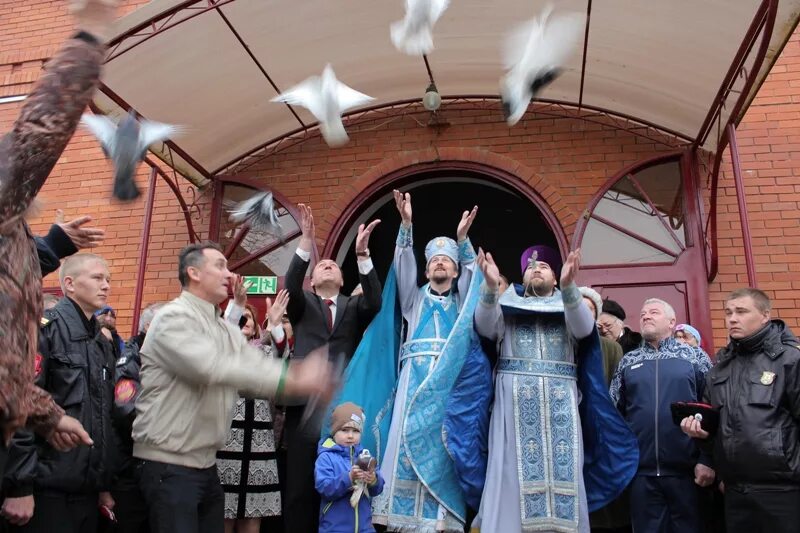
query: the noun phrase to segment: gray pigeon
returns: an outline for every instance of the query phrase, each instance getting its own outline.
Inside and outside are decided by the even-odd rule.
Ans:
[[[138,121],[135,113],[132,109],[116,126],[107,116],[84,114],[81,121],[94,135],[99,141],[106,157],[112,161],[114,166],[114,177],[113,196],[119,200],[126,201],[134,200],[141,194],[135,182],[134,177],[138,165],[144,158],[149,146],[154,143],[163,141],[168,139],[181,131],[181,127],[146,120]]]
[[[552,13],[552,6],[547,6],[540,16],[525,23],[514,30],[507,39],[504,54],[505,67],[509,71],[501,81],[501,94],[503,102],[503,109],[508,123],[511,127],[520,120],[526,111],[529,103],[542,89],[556,79],[562,72],[563,66],[578,44],[585,29],[585,14],[570,12]]]
[[[323,70],[322,76],[313,76],[272,99],[271,102],[282,102],[292,105],[297,105],[307,108],[319,122],[320,131],[327,144],[332,147],[342,146],[349,140],[342,121],[342,113],[374,99],[359,92],[338,81],[329,63]]]
[[[281,227],[276,210],[272,192],[261,192],[241,202],[227,206],[231,220],[238,223],[249,223],[251,228],[261,230],[271,227],[277,228]]]
[[[433,48],[432,28],[448,6],[450,0],[405,0],[406,13],[404,19],[394,23],[390,26],[390,34],[392,42],[398,50],[407,54],[416,56],[430,53]]]

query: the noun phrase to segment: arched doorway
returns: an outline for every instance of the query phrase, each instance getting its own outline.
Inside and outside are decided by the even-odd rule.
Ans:
[[[422,251],[426,243],[435,236],[444,235],[454,238],[462,212],[478,204],[480,212],[469,234],[474,246],[492,252],[502,271],[512,282],[520,281],[519,257],[522,250],[531,244],[546,244],[560,250],[563,256],[567,248],[567,240],[556,218],[544,200],[519,179],[492,167],[469,163],[440,162],[409,167],[380,178],[354,199],[333,227],[322,256],[335,258],[342,266],[345,277],[344,293],[351,291],[357,282],[354,244],[359,224],[378,218],[382,221],[376,228],[369,244],[375,267],[381,277],[385,277],[391,263],[400,220],[392,196],[393,189],[411,193],[414,217],[414,240],[420,274],[419,283],[424,283],[424,257]]]

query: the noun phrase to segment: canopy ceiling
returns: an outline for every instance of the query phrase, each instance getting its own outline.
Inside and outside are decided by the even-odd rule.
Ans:
[[[128,104],[146,118],[187,126],[188,131],[176,140],[166,160],[198,184],[265,143],[316,121],[305,109],[269,102],[275,95],[332,64],[339,80],[385,104],[421,97],[430,80],[423,58],[404,55],[395,49],[389,39],[389,24],[404,17],[403,0],[362,1],[350,0],[154,0],[117,22],[104,78],[107,91],[96,98],[97,107],[114,117]],[[595,109],[641,121],[691,141],[696,139],[762,0],[673,0],[656,2],[621,0],[558,0],[557,8],[588,13],[588,36],[583,50],[576,50],[564,74],[540,95],[542,99]],[[497,95],[502,72],[501,51],[506,33],[516,25],[540,13],[546,0],[505,0],[489,3],[477,0],[454,0],[434,28],[434,51],[427,57],[432,75],[442,96]],[[797,24],[800,0],[780,0],[766,61],[756,74],[753,94]],[[698,145],[713,150],[718,139],[712,133]],[[757,42],[744,63],[746,75],[758,51]],[[732,106],[730,98],[721,114],[723,125]]]

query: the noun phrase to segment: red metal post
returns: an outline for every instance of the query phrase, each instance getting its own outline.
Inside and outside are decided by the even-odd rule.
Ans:
[[[149,179],[149,186],[145,209],[145,215],[141,238],[135,296],[133,308],[134,312],[131,335],[134,336],[138,334],[139,322],[144,285],[144,279],[148,250],[151,224],[154,207],[154,202],[156,187],[156,177],[157,173],[155,167],[151,167]]]
[[[728,124],[728,133],[729,149],[731,157],[739,211],[744,250],[745,261],[748,279],[748,283],[750,287],[757,287],[756,275],[752,250],[752,244],[749,225],[749,220],[740,162],[736,137],[736,130],[734,124]]]

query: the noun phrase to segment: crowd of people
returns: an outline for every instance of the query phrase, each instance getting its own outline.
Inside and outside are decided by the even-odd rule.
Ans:
[[[27,210],[69,140],[99,80],[105,34],[115,15],[115,0],[75,1],[78,31],[47,66],[10,133],[0,140],[0,387],[2,526],[7,531],[89,533],[106,531],[167,533],[284,531],[291,532],[389,531],[502,533],[519,531],[790,532],[800,521],[800,342],[785,323],[773,317],[769,297],[757,288],[740,288],[726,298],[724,308],[729,341],[711,362],[697,328],[677,322],[675,309],[664,299],[647,298],[639,310],[638,333],[626,324],[626,310],[589,287],[577,287],[581,250],[563,256],[544,244],[520,251],[521,284],[509,284],[489,251],[474,247],[468,235],[479,209],[464,210],[454,237],[437,236],[424,247],[424,286],[418,286],[411,194],[393,191],[400,222],[391,270],[382,282],[372,263],[368,240],[379,220],[359,226],[355,241],[359,286],[351,295],[343,295],[344,277],[337,262],[324,258],[312,266],[309,289],[303,289],[316,237],[312,208],[299,204],[301,237],[285,278],[285,287],[269,300],[262,318],[217,243],[206,242],[187,245],[177,257],[178,298],[150,305],[139,313],[139,333],[127,341],[117,331],[109,265],[102,256],[80,250],[97,246],[105,235],[85,216],[66,222],[60,213],[46,237],[32,237],[25,221]],[[57,270],[62,298],[43,293],[41,278]],[[714,504],[724,497],[724,511],[715,516]]]

